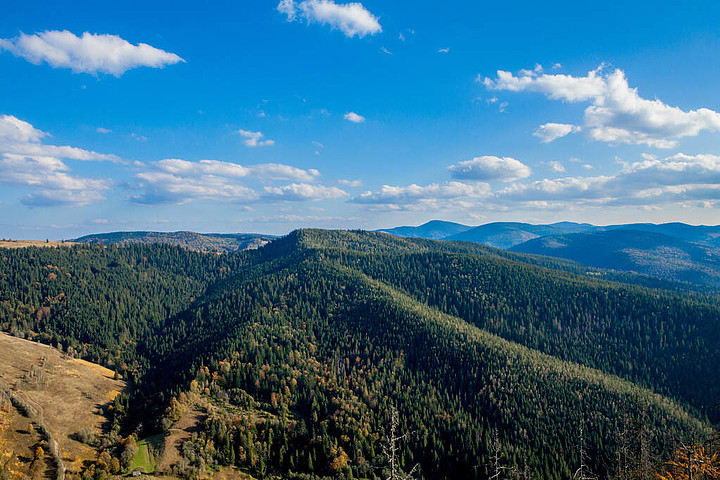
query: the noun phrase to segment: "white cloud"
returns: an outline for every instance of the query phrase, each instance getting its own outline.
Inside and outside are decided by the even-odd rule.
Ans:
[[[437,50],[437,52],[442,54],[451,52],[450,51],[450,48],[441,48]]]
[[[566,170],[565,166],[560,162],[558,161],[549,161],[548,164],[553,172],[565,172]]]
[[[502,202],[523,202],[527,203],[548,202],[552,204],[571,202],[598,205],[658,205],[664,202],[672,202],[716,200],[720,198],[720,156],[703,154],[693,155],[678,154],[662,159],[647,159],[625,165],[616,175],[588,177],[568,177],[557,179],[546,179],[526,184],[515,184],[496,193],[495,200]]]
[[[246,202],[256,200],[259,196],[253,189],[232,181],[225,177],[213,175],[179,175],[162,171],[147,171],[136,174],[139,186],[144,191],[140,196],[131,197],[133,201],[143,204],[182,204],[194,199],[221,200],[237,202]]]
[[[312,195],[308,193],[311,187],[322,193],[324,187],[307,183],[316,181],[320,174],[316,169],[305,170],[287,165],[274,163],[251,165],[244,165],[214,160],[202,160],[194,162],[180,159],[166,159],[151,163],[149,166],[138,165],[143,170],[136,174],[137,185],[142,193],[133,197],[134,201],[144,204],[180,204],[199,199],[245,203],[276,199],[302,200],[303,193],[309,199],[315,199],[319,194]],[[261,194],[246,183],[253,181],[265,182],[287,180],[302,183],[292,183],[301,187],[279,187],[280,191],[268,190]]]
[[[241,136],[245,138],[243,142],[246,146],[253,147],[271,146],[275,144],[274,140],[267,139],[265,140],[261,140],[264,136],[262,132],[255,132],[247,130],[239,129],[238,132]]]
[[[362,181],[358,179],[354,180],[341,179],[337,181],[339,184],[350,187],[360,187],[364,184],[363,183]]]
[[[581,128],[570,124],[548,123],[539,127],[533,134],[535,136],[541,139],[541,143],[549,143],[557,139],[565,136],[571,133],[577,132],[581,130]]]
[[[63,161],[58,158],[43,156],[27,156],[4,152],[0,158],[0,183],[4,184],[31,188],[32,192],[21,199],[22,204],[32,207],[65,205],[63,206],[80,206],[98,202],[104,199],[102,192],[110,187],[111,181],[104,179],[93,179],[74,176],[69,173],[70,169]]]
[[[104,134],[108,134],[113,132],[111,131],[113,130],[102,127],[99,127],[95,130],[99,133]]]
[[[384,46],[380,48],[380,50],[381,52],[386,54],[389,55],[393,55],[393,53],[386,48]]]
[[[336,187],[328,187],[320,185],[304,183],[293,183],[288,185],[277,187],[265,187],[263,197],[265,199],[275,200],[296,201],[335,199],[342,198],[350,195],[341,189]]]
[[[602,76],[598,76],[598,70],[590,71],[586,77],[575,77],[568,75],[551,75],[547,74],[539,75],[534,71],[524,70],[518,77],[509,72],[498,70],[496,79],[477,77],[487,88],[493,90],[507,90],[516,92],[523,91],[533,91],[543,93],[553,99],[573,102],[586,101],[604,94],[606,85]]]
[[[173,174],[194,176],[203,175],[211,175],[235,178],[242,178],[249,177],[268,180],[292,180],[304,182],[314,181],[320,175],[319,171],[312,169],[305,170],[283,164],[270,163],[244,166],[239,164],[214,160],[202,160],[195,162],[179,159],[165,159],[154,163],[154,167],[165,172]]]
[[[337,4],[331,0],[306,0],[299,2],[292,0],[282,0],[277,7],[278,11],[287,15],[289,21],[293,21],[299,18],[305,19],[308,23],[320,23],[342,31],[348,38],[357,36],[361,38],[367,35],[374,35],[383,31],[377,18],[360,3],[356,2],[344,4]]]
[[[698,134],[703,131],[720,131],[720,113],[706,108],[686,111],[665,104],[659,100],[650,100],[640,97],[636,88],[630,88],[624,72],[618,69],[603,75],[602,66],[583,77],[543,74],[533,71],[522,71],[517,75],[499,70],[495,79],[477,77],[489,90],[532,91],[543,93],[552,99],[570,102],[590,102],[584,113],[584,129],[589,137],[597,141],[612,143],[642,144],[658,148],[670,148],[677,145],[677,139]]]
[[[120,158],[114,155],[103,154],[69,146],[59,146],[43,144],[41,140],[50,136],[46,133],[37,129],[30,124],[11,115],[1,115],[0,120],[0,152],[34,156],[47,156],[86,161],[108,161],[119,162]]]
[[[401,42],[405,42],[407,40],[406,33],[411,37],[415,35],[415,31],[412,29],[405,29],[405,30],[401,32],[398,34],[398,38]]]
[[[21,143],[38,142],[44,137],[48,136],[48,134],[35,128],[29,123],[10,115],[3,115],[0,119],[0,141],[4,144],[9,142],[21,144]]]
[[[48,145],[41,142],[50,135],[11,115],[2,115],[0,119],[0,183],[29,188],[33,191],[20,201],[28,206],[40,206],[63,205],[74,206],[85,205],[99,201],[104,198],[101,192],[109,188],[111,184],[110,180],[84,178],[72,175],[70,167],[62,160],[101,161],[120,162],[119,158],[113,155],[102,154],[75,147]]]
[[[106,73],[119,77],[128,70],[144,66],[158,68],[185,61],[178,55],[164,51],[143,43],[134,45],[116,35],[83,33],[80,38],[67,30],[63,31],[47,31],[29,35],[23,34],[11,39],[0,39],[0,50],[6,50],[19,57],[23,58],[36,65],[45,62],[55,68],[69,68],[76,73]]]
[[[351,111],[345,114],[344,117],[347,120],[354,123],[364,123],[365,121],[365,117],[356,113]]]
[[[506,182],[518,180],[530,176],[531,170],[528,166],[517,160],[510,157],[480,156],[448,167],[454,178],[468,180],[493,181],[502,181]]]
[[[483,198],[490,194],[489,184],[477,182],[472,184],[451,181],[443,185],[435,183],[424,186],[413,184],[406,186],[397,186],[383,185],[380,190],[376,192],[368,191],[350,200],[354,203],[368,205],[378,208],[388,210],[422,210],[432,208],[436,209],[446,207],[450,205],[466,207],[467,203],[463,200]]]

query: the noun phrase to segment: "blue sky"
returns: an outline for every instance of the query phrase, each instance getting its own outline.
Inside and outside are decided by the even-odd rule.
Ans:
[[[0,30],[0,236],[16,238],[68,238],[87,233],[117,230],[177,230],[285,233],[297,227],[379,228],[442,219],[476,225],[493,221],[586,221],[598,224],[681,221],[697,224],[720,224],[720,35],[718,2],[605,2],[588,6],[581,2],[454,2],[450,3],[310,0],[207,2],[8,1],[3,4]]]

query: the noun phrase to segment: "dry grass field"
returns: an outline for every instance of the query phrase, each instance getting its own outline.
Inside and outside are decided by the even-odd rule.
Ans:
[[[52,459],[45,436],[41,432],[43,423],[56,442],[65,467],[68,472],[78,472],[83,461],[96,459],[97,452],[91,447],[72,438],[77,432],[86,429],[99,434],[105,421],[104,409],[124,387],[124,382],[113,379],[114,372],[98,365],[81,360],[69,358],[54,348],[0,333],[0,392],[5,391],[5,401],[0,403],[0,460],[10,472],[13,478],[56,478],[56,466]],[[31,406],[32,412],[23,414],[18,406],[18,401]],[[45,454],[37,456],[37,446],[42,446]],[[8,393],[14,397],[14,402],[7,401]]]
[[[0,240],[0,248],[24,248],[33,246],[38,247],[50,247],[69,246],[75,244],[71,242],[52,241],[30,240]]]

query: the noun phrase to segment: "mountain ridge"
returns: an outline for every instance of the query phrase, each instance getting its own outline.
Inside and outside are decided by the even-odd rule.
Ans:
[[[200,233],[189,231],[161,232],[152,231],[119,231],[113,232],[85,235],[72,240],[72,242],[91,244],[100,244],[105,245],[146,244],[161,243],[181,246],[190,250],[201,251],[232,252],[241,250],[254,249],[261,247],[277,237],[273,235],[249,233],[231,233],[227,234],[213,233]]]

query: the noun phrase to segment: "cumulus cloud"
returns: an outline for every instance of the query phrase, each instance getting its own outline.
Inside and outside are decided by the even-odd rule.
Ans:
[[[214,200],[243,203],[265,200],[311,200],[319,198],[338,198],[331,196],[333,192],[337,194],[338,189],[332,190],[309,182],[316,182],[321,173],[314,169],[302,169],[288,165],[274,163],[251,165],[244,165],[214,160],[189,161],[180,159],[166,159],[154,162],[147,166],[141,165],[142,171],[136,174],[137,187],[142,190],[142,194],[132,197],[133,201],[144,204],[181,204],[194,200]],[[283,181],[297,182],[283,187],[267,187],[262,193],[247,184],[250,182]]]
[[[169,65],[185,61],[177,55],[142,43],[134,45],[116,35],[83,33],[80,38],[67,30],[63,31],[47,31],[29,35],[24,34],[10,39],[0,39],[0,50],[6,50],[36,65],[45,62],[55,68],[68,68],[77,73],[87,73],[91,74],[106,73],[119,77],[132,68],[142,67],[162,68]]]
[[[36,128],[29,123],[10,115],[2,115],[0,119],[0,184],[29,188],[32,192],[22,198],[21,202],[30,207],[50,206],[55,205],[78,206],[91,204],[104,199],[103,192],[111,187],[110,180],[85,178],[71,174],[71,168],[62,160],[103,161],[121,161],[118,157],[86,150],[77,147],[48,145],[41,142],[51,135]]]
[[[328,187],[316,184],[300,183],[292,183],[292,184],[276,187],[268,186],[264,188],[263,198],[269,200],[301,201],[335,199],[342,198],[350,195],[341,189],[336,187]]]
[[[365,117],[356,113],[351,111],[345,114],[344,117],[347,120],[354,123],[364,123],[365,121]]]
[[[48,134],[35,128],[29,123],[10,115],[3,115],[0,119],[0,141],[6,142],[19,143],[39,142],[44,137],[48,136]]]
[[[716,200],[720,194],[720,156],[704,154],[698,155],[686,155],[681,153],[662,159],[647,158],[641,161],[627,164],[615,175],[587,177],[568,177],[556,179],[545,179],[525,184],[516,184],[501,190],[494,195],[494,200],[502,202],[573,202],[577,204],[585,203],[597,205],[657,205],[664,202],[673,202],[693,200]]]
[[[350,187],[360,187],[364,184],[361,180],[357,179],[355,180],[342,179],[338,180],[339,184]]]
[[[565,136],[571,133],[577,132],[581,130],[581,128],[574,125],[555,123],[548,123],[539,127],[533,134],[535,136],[541,139],[541,143],[549,143],[557,139]]]
[[[74,147],[49,145],[42,143],[42,139],[49,137],[47,133],[35,128],[31,124],[11,115],[1,115],[0,120],[0,152],[32,156],[42,156],[89,161],[105,161],[120,162],[120,158],[114,155],[103,154]]]
[[[319,23],[341,31],[348,37],[357,37],[361,38],[367,35],[374,35],[383,31],[377,18],[360,3],[356,2],[344,4],[338,4],[331,0],[306,0],[298,2],[291,0],[283,0],[277,5],[277,10],[286,15],[289,21],[293,21],[299,18],[304,19],[309,23]]]
[[[262,132],[255,132],[243,129],[239,129],[238,133],[246,139],[242,141],[246,146],[253,147],[271,146],[275,144],[274,140],[269,139],[263,140],[264,136]]]
[[[526,165],[515,159],[510,157],[480,156],[467,161],[463,161],[449,167],[448,168],[454,178],[466,180],[497,181],[509,182],[528,177],[531,173],[531,169]]]
[[[613,143],[642,144],[658,148],[670,148],[677,145],[677,139],[697,135],[703,131],[720,131],[720,113],[706,108],[686,111],[666,104],[659,100],[650,100],[640,97],[637,88],[631,88],[623,71],[618,69],[604,74],[602,66],[581,77],[558,74],[542,74],[536,71],[523,70],[517,75],[504,71],[498,71],[496,79],[477,77],[489,90],[530,91],[542,93],[552,99],[570,102],[585,102],[591,104],[585,109],[583,128],[589,137],[597,141]]]
[[[21,199],[22,203],[30,207],[53,206],[81,206],[95,203],[104,199],[102,192],[110,188],[111,182],[105,179],[94,179],[77,177],[70,174],[70,169],[61,159],[45,156],[28,156],[9,153],[3,153],[0,157],[0,183],[13,186],[28,187],[33,191]]]
[[[270,163],[244,166],[239,164],[214,160],[202,160],[195,162],[179,159],[164,159],[154,163],[154,167],[162,171],[173,174],[194,176],[205,175],[212,175],[238,178],[251,177],[260,179],[279,180],[313,181],[320,175],[319,171],[312,169],[305,170],[283,164]]]
[[[489,184],[477,182],[472,184],[451,181],[442,185],[435,183],[424,186],[413,184],[406,186],[397,186],[383,185],[379,191],[367,191],[358,196],[351,199],[351,203],[363,204],[390,210],[419,210],[431,208],[440,208],[450,204],[466,206],[466,204],[462,205],[463,200],[482,198],[488,196],[490,192]]]
[[[136,179],[143,190],[143,194],[130,198],[137,203],[144,204],[182,204],[192,200],[200,199],[209,200],[222,200],[238,202],[246,202],[256,200],[259,196],[253,189],[246,186],[230,180],[226,177],[200,174],[196,176],[175,174],[162,171],[147,171],[136,174]]]

